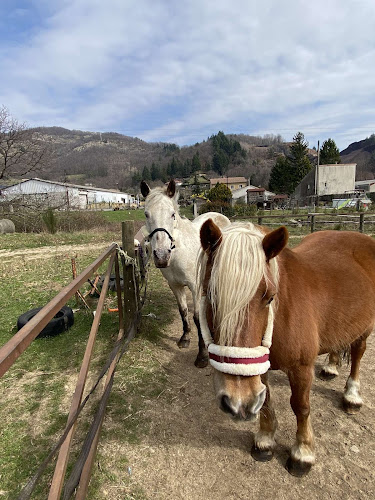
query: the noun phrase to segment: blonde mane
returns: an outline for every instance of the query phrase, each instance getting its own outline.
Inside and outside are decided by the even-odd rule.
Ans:
[[[264,234],[251,223],[234,223],[222,230],[222,241],[215,252],[211,274],[208,286],[207,294],[212,306],[215,324],[220,330],[219,344],[225,346],[231,346],[235,335],[243,327],[248,307],[258,288],[263,277],[267,284],[271,281],[277,286],[278,282],[278,267],[276,258],[272,259],[268,267],[262,245]],[[199,273],[198,279],[200,290],[203,283],[207,259],[201,249],[198,265]]]

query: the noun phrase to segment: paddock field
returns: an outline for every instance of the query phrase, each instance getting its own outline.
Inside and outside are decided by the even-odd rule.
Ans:
[[[273,371],[270,376],[279,425],[276,435],[277,447],[274,460],[264,464],[255,462],[249,453],[256,424],[236,423],[218,409],[214,399],[211,368],[199,370],[194,367],[197,345],[194,328],[190,349],[179,350],[175,343],[181,334],[180,318],[174,298],[158,270],[151,268],[149,283],[149,296],[140,333],[120,363],[104,423],[88,499],[138,500],[171,499],[176,500],[273,498],[280,499],[301,498],[305,499],[374,498],[375,487],[375,336],[371,337],[361,365],[361,391],[364,404],[359,414],[348,416],[341,409],[341,397],[348,371],[348,366],[341,366],[339,378],[329,382],[315,378],[311,397],[312,417],[316,439],[317,463],[308,476],[302,479],[291,477],[284,467],[295,433],[295,419],[289,405],[290,391],[285,374]],[[82,308],[75,316],[75,325],[67,332],[55,338],[36,340],[0,382],[0,498],[15,499],[21,486],[34,471],[63,430],[90,326],[90,316]],[[79,272],[118,236],[114,233],[103,237],[93,233],[74,241],[56,234],[53,243],[28,235],[12,241],[6,234],[0,237],[1,316],[0,329],[0,345],[4,343],[14,334],[17,317],[28,309],[45,303],[71,280],[70,256],[76,256]],[[103,317],[88,384],[95,378],[117,334],[116,316],[107,312]],[[95,408],[95,399],[80,423],[71,458],[77,457],[81,442]],[[51,474],[50,468],[32,498],[45,499]],[[29,249],[26,241],[29,236],[35,240]],[[290,244],[295,245],[300,240],[294,236]],[[317,371],[325,358],[319,357]],[[109,297],[108,306],[116,299]]]

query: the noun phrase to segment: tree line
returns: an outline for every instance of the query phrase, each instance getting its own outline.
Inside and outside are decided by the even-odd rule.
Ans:
[[[204,170],[213,170],[221,176],[226,174],[231,166],[239,165],[246,157],[246,150],[242,148],[238,141],[228,137],[221,130],[216,134],[208,138],[212,145],[212,162],[206,162],[203,166],[197,151],[192,158],[188,158],[183,163],[178,157],[173,156],[172,160],[166,165],[162,165],[152,162],[151,166],[144,166],[143,170],[132,174],[132,185],[138,185],[140,180],[151,181],[159,180],[164,182],[173,177],[187,178],[199,171]],[[162,148],[169,153],[179,153],[180,149],[176,144],[167,144]]]

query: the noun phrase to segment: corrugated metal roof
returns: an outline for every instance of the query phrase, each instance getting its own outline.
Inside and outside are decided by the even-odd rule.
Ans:
[[[12,187],[31,181],[37,181],[59,186],[74,188],[83,190],[94,191],[100,191],[114,193],[119,193],[128,194],[119,190],[100,188],[91,186],[79,185],[69,183],[65,183],[57,181],[53,181],[37,178],[29,178],[31,179],[26,179],[22,181],[11,186],[7,186],[8,188]],[[3,188],[4,191],[6,188]]]

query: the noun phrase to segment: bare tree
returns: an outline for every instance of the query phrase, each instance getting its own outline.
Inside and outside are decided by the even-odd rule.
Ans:
[[[6,177],[17,176],[22,176],[34,170],[43,168],[52,161],[52,150],[51,146],[40,138],[37,133],[11,116],[9,110],[4,106],[0,106],[0,180]]]

